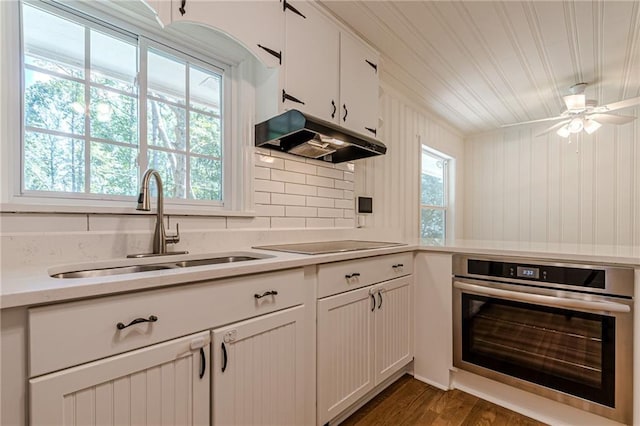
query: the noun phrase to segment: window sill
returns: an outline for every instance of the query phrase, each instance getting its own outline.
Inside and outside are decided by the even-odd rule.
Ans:
[[[94,214],[135,215],[156,214],[153,213],[136,210],[134,205],[130,206],[119,205],[101,206],[90,205],[82,206],[77,205],[53,204],[19,203],[0,203],[0,213],[46,213],[55,214],[59,213],[70,214]],[[164,204],[164,215],[189,216],[234,217],[256,217],[255,211],[239,211],[225,210],[218,207],[208,206],[199,206],[191,205],[185,206]],[[155,212],[155,204],[152,200],[152,212]]]

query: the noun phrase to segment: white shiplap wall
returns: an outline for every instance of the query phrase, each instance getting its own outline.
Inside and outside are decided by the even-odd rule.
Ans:
[[[381,123],[379,137],[388,146],[388,153],[384,156],[358,162],[355,180],[356,195],[366,194],[374,197],[374,215],[365,218],[367,227],[401,229],[404,238],[417,238],[419,233],[419,211],[421,142],[454,158],[453,165],[455,170],[452,188],[452,202],[453,236],[462,234],[462,202],[464,143],[460,133],[419,106],[414,104],[385,83],[381,81],[380,112]]]
[[[512,129],[471,137],[465,140],[466,184],[464,224],[465,238],[472,239],[602,244],[607,245],[640,245],[640,119],[631,123],[621,126],[605,125],[592,135],[580,134],[570,143],[554,134],[536,137],[539,128]],[[624,111],[624,115],[640,116],[640,108]]]

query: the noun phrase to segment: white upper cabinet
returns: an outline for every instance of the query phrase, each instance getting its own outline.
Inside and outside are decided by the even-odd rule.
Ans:
[[[252,52],[268,67],[276,67],[280,65],[283,47],[284,31],[284,21],[283,6],[281,2],[277,0],[247,1],[218,1],[196,0],[171,0],[172,8],[171,14],[172,22],[190,22],[209,26],[225,33],[241,43]]]
[[[340,124],[345,127],[357,132],[373,137],[377,137],[378,109],[378,89],[379,85],[378,70],[379,57],[377,53],[349,34],[343,31],[340,36]]]
[[[283,98],[283,110],[298,109],[327,121],[337,122],[338,118],[339,88],[339,37],[340,33],[338,27],[322,13],[310,2],[299,1],[287,3],[292,7],[285,11],[286,35],[284,63],[285,67],[285,78]]]

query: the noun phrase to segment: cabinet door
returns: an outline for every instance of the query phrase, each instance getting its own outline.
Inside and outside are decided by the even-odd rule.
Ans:
[[[338,117],[339,67],[339,29],[310,2],[302,1],[288,1],[300,14],[287,10],[285,16],[286,27],[284,64],[285,68],[285,77],[284,90],[286,94],[296,98],[299,102],[288,99],[283,100],[283,109],[298,109],[325,120],[337,122]]]
[[[375,319],[376,341],[375,378],[375,385],[379,384],[410,362],[413,357],[413,317],[412,276],[392,280],[375,287],[376,304]]]
[[[377,69],[372,66],[378,66],[378,55],[368,47],[347,33],[341,32],[340,38],[340,124],[359,133],[365,134],[372,137],[376,137],[378,118],[378,76]]]
[[[183,15],[180,10],[182,4],[182,0],[172,0],[172,15],[173,22],[182,21],[205,25],[223,32],[241,43],[262,61],[268,67],[280,66],[280,59],[267,51],[268,48],[276,54],[282,54],[284,30],[284,17],[282,4],[279,0],[241,1],[231,1],[227,0],[219,1],[193,0],[186,1]]]
[[[262,316],[213,331],[213,425],[285,425],[304,424],[304,376],[303,333],[304,305]]]
[[[368,287],[319,300],[317,307],[317,348],[318,424],[325,424],[364,395],[374,387],[373,367],[374,345],[373,329],[375,304]]]
[[[210,376],[208,367],[210,334],[205,332],[170,341],[61,371],[30,380],[30,410],[31,424],[82,425],[114,424],[121,425],[139,424],[154,425],[172,424],[195,425],[209,425],[209,396]]]

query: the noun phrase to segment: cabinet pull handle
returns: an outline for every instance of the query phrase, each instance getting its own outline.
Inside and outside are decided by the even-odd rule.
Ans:
[[[346,106],[346,104],[343,104],[344,113],[343,120],[343,121],[347,121],[346,120],[348,114],[348,110]]]
[[[331,114],[331,118],[334,118],[337,111],[337,108],[335,103],[333,99],[331,102],[331,104],[333,108],[333,112]]]
[[[282,100],[283,104],[286,100],[304,105],[306,103],[286,93],[284,89],[282,92]]]
[[[371,292],[370,296],[372,300],[371,312],[373,312],[374,311],[376,307],[376,303],[374,294],[372,293]]]
[[[278,295],[278,292],[274,290],[270,291],[268,291],[264,292],[262,295],[255,293],[257,294],[254,294],[255,299],[260,299],[267,296],[274,295],[272,296]]]
[[[276,51],[268,47],[264,46],[260,44],[257,44],[257,46],[278,59],[281,66],[282,62],[282,52],[280,51]]]
[[[286,0],[284,0],[283,3],[283,11],[285,11],[288,9],[292,11],[294,13],[300,16],[305,19],[306,19],[306,16],[303,14],[293,6]]]
[[[365,62],[371,66],[375,71],[377,74],[377,64],[374,63],[366,59],[365,58]]]
[[[130,322],[129,324],[125,325],[124,323],[120,322],[117,323],[116,326],[118,330],[121,330],[136,324],[148,322],[154,322],[158,321],[158,317],[154,315],[150,315],[148,319],[142,318],[137,318]]]
[[[179,11],[181,14],[181,16],[184,16],[186,12],[185,8],[186,4],[186,0],[182,0],[181,2],[181,6],[179,7]]]
[[[222,342],[221,346],[222,350],[223,360],[222,369],[221,367],[222,372],[225,372],[227,365],[228,360],[226,347],[224,342]]]
[[[350,279],[355,277],[359,277],[360,275],[360,273],[356,273],[358,272],[350,274],[345,275],[346,280],[347,279]]]
[[[203,378],[206,370],[206,360],[205,353],[203,348],[200,348],[200,352],[201,364],[200,368],[199,377],[201,379]]]
[[[405,266],[401,263],[393,265],[392,264],[392,268],[396,269],[397,268],[402,268]]]
[[[365,127],[365,129],[372,133],[376,136],[377,136],[377,130],[378,129],[374,128]]]
[[[380,309],[382,305],[382,295],[380,289],[377,293],[379,298],[378,307],[376,308]]]

